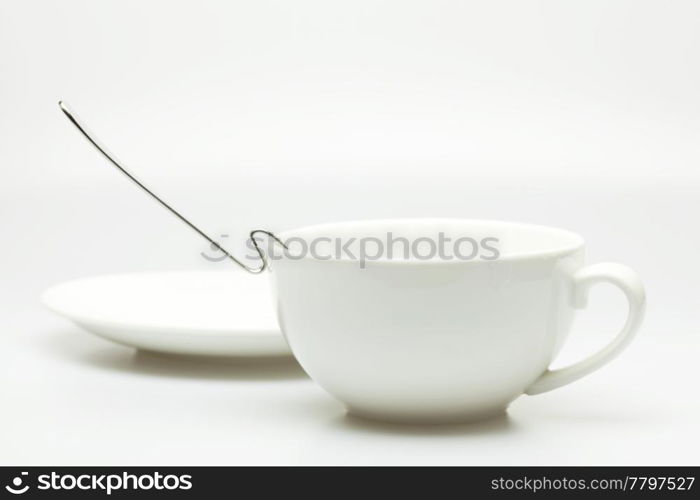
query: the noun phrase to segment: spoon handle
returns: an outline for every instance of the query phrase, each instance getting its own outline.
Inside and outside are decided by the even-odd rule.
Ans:
[[[264,254],[258,244],[255,238],[255,233],[263,233],[269,236],[284,246],[280,240],[273,234],[266,231],[258,230],[251,232],[251,237],[255,248],[261,259],[261,264],[257,267],[249,267],[235,257],[218,243],[152,191],[125,168],[97,137],[92,133],[88,129],[66,102],[59,100],[59,105],[61,109],[71,122],[92,145],[112,164],[127,177],[178,218],[211,244],[213,248],[223,252],[229,259],[242,268],[247,271],[256,274],[262,272],[266,267],[267,262]]]

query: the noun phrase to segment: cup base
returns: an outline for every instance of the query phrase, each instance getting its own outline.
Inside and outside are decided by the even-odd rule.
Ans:
[[[402,412],[398,413],[370,411],[353,407],[346,407],[348,416],[378,422],[402,424],[429,425],[442,425],[467,424],[492,419],[503,418],[507,412],[507,406],[498,406],[500,407],[466,413],[462,412],[458,413],[440,414],[415,414]]]

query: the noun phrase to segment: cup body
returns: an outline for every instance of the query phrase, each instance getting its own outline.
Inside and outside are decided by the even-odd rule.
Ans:
[[[376,237],[387,232],[415,239],[445,232],[452,241],[463,236],[479,241],[487,237],[495,238],[500,246],[499,258],[446,259],[384,258],[368,261],[360,268],[359,262],[343,258],[281,258],[270,265],[279,324],[296,358],[313,380],[346,405],[352,414],[385,420],[442,422],[477,419],[501,412],[545,371],[565,340],[575,313],[571,298],[571,275],[584,264],[583,239],[572,233],[552,228],[513,223],[442,219],[406,219],[383,221],[366,221],[312,226],[281,233],[282,241],[291,237],[309,240],[321,237]]]

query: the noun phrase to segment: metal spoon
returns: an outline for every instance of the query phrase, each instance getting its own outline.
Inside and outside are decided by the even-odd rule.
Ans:
[[[178,218],[211,244],[213,248],[221,251],[232,261],[245,270],[256,275],[266,269],[268,265],[264,253],[261,249],[255,236],[259,233],[264,234],[286,247],[273,233],[263,230],[255,230],[250,233],[250,237],[257,252],[261,260],[260,266],[251,268],[235,257],[218,243],[152,191],[127,170],[93,133],[89,132],[85,125],[71,109],[69,105],[63,101],[59,101],[59,105],[61,109],[71,122],[92,145],[113,165],[137,185]]]

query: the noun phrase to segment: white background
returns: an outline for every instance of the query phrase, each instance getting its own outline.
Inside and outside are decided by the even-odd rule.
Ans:
[[[700,4],[692,1],[258,1],[253,2],[171,1],[0,1],[0,284],[0,462],[4,464],[294,464],[369,463],[538,464],[698,464],[700,408],[697,395],[699,340],[700,86]],[[650,309],[638,340],[609,366],[571,386],[541,396],[520,398],[504,420],[454,428],[401,427],[363,423],[345,417],[342,407],[306,378],[294,362],[260,365],[152,357],[101,341],[43,310],[37,298],[45,287],[75,277],[111,272],[169,269],[224,269],[202,259],[203,242],[114,171],[72,129],[56,105],[65,98],[116,153],[155,190],[214,235],[229,233],[229,245],[244,252],[243,239],[251,228],[279,229],[332,220],[398,216],[442,216],[515,220],[559,226],[581,233],[587,239],[589,261],[618,261],[637,269],[647,285]],[[624,301],[614,290],[597,288],[558,364],[577,359],[607,342],[624,320]]]

